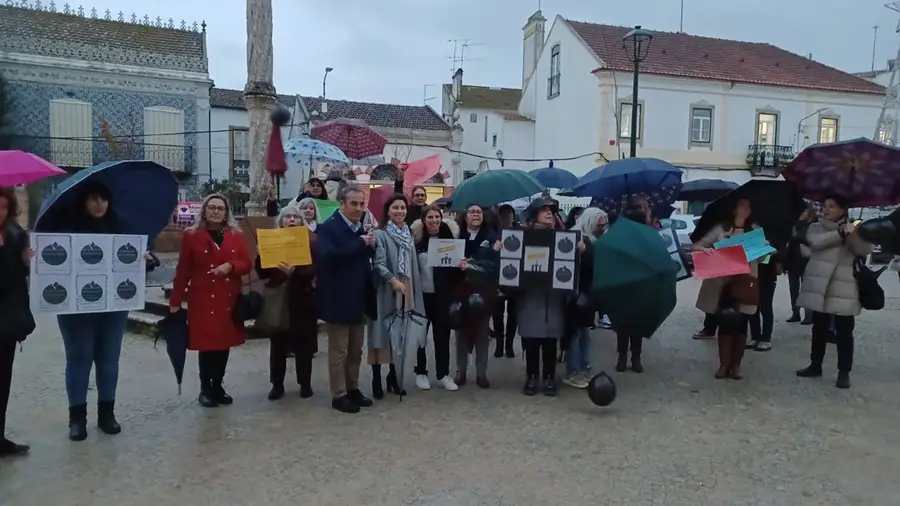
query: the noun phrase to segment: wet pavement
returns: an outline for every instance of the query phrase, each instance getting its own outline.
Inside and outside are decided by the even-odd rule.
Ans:
[[[824,379],[801,380],[792,373],[807,362],[809,327],[788,324],[786,283],[779,283],[774,348],[770,353],[746,352],[743,382],[714,380],[715,342],[690,339],[702,317],[691,305],[698,285],[690,280],[680,285],[682,302],[659,334],[645,344],[645,374],[614,373],[620,396],[610,409],[591,406],[584,392],[563,388],[557,398],[527,398],[519,393],[524,367],[522,359],[491,359],[489,373],[493,388],[485,391],[471,385],[457,391],[413,391],[401,403],[393,396],[356,416],[330,410],[324,353],[314,360],[314,398],[299,400],[295,386],[281,402],[267,402],[268,380],[267,344],[259,340],[234,351],[226,380],[235,405],[205,410],[196,405],[196,359],[190,355],[183,396],[178,396],[164,347],[154,350],[152,339],[129,337],[124,350],[117,411],[124,430],[119,436],[102,435],[91,425],[87,442],[67,441],[62,346],[54,320],[44,318],[17,358],[8,426],[14,438],[32,444],[31,456],[0,462],[0,505],[251,505],[581,505],[892,505],[900,495],[900,438],[897,393],[900,389],[898,311],[869,312],[858,320],[856,363],[849,392],[833,387],[836,356],[829,346]],[[594,333],[593,368],[612,370],[614,342],[611,332]],[[900,293],[892,275],[882,283]]]

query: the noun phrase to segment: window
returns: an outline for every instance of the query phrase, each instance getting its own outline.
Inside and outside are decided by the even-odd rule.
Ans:
[[[249,185],[250,148],[249,137],[249,130],[245,128],[239,128],[231,127],[230,132],[230,178],[236,182]]]
[[[495,148],[497,147],[497,136],[495,133],[492,137],[492,147]]]
[[[470,116],[470,123],[477,123],[478,116],[477,113],[471,113]]]
[[[877,136],[879,141],[886,144],[890,144],[892,139],[894,128],[894,120],[889,114],[885,114],[884,120],[881,123],[879,127]]]
[[[690,145],[710,146],[712,142],[713,114],[713,108],[704,106],[695,106],[691,108],[691,118]]]
[[[488,117],[487,114],[484,118],[484,122],[483,141],[485,144],[488,140]]]
[[[144,158],[160,164],[174,171],[185,171],[184,122],[184,115],[182,110],[166,107],[145,107],[144,112]]]
[[[839,119],[836,117],[820,117],[819,122],[819,127],[818,142],[823,143],[832,143],[837,142],[838,138]]]
[[[548,99],[556,97],[560,94],[560,45],[556,44],[551,48],[550,69],[550,76],[548,79]]]
[[[620,140],[630,141],[631,136],[632,108],[632,104],[628,102],[620,102],[619,107],[619,121],[620,127],[619,136]],[[642,138],[643,122],[643,104],[639,101],[637,108],[637,132],[636,139],[639,140]]]
[[[778,113],[770,112],[758,112],[757,117],[756,140],[755,144],[762,145],[773,146],[777,144],[778,124],[779,117]]]
[[[51,162],[60,167],[83,168],[93,165],[92,116],[92,107],[90,103],[69,99],[51,100],[49,109]]]

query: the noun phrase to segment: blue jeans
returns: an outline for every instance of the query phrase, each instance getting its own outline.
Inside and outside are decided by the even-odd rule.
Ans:
[[[571,374],[586,371],[590,363],[590,328],[577,328],[571,340],[569,348],[566,352],[566,368],[567,374]]]
[[[87,404],[87,394],[92,366],[96,365],[95,380],[98,393],[98,402],[111,402],[115,400],[119,369],[119,362],[128,311],[74,314],[58,316],[58,323],[64,343],[66,359],[65,382],[70,407]]]

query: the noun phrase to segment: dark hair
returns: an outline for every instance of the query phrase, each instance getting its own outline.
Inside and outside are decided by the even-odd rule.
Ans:
[[[627,219],[644,225],[648,225],[649,217],[645,206],[641,203],[633,202],[625,208],[621,216]]]
[[[19,203],[13,187],[0,187],[0,199],[6,200],[8,213],[6,219],[2,222],[0,222],[0,229],[5,229],[11,221],[17,218],[19,211]]]
[[[416,185],[411,188],[410,192],[410,196],[412,196],[417,190],[421,190],[425,192],[427,198],[427,191],[425,187],[420,185]]]
[[[572,207],[567,216],[566,220],[564,224],[566,230],[570,229],[574,226],[577,219],[576,215],[580,215],[584,211],[584,207],[579,206]]]
[[[312,196],[310,193],[309,196],[315,199],[322,200],[328,200],[327,190],[326,192],[325,186],[321,179],[317,177],[311,177],[304,185],[316,184],[320,186],[322,191],[318,196]],[[302,187],[298,196],[297,197],[305,195],[303,188]]]
[[[387,224],[391,221],[389,217],[389,209],[393,203],[399,200],[403,202],[408,208],[409,202],[405,195],[397,193],[392,195],[386,199],[383,209],[383,221],[379,224],[379,228],[386,228]]]
[[[723,228],[727,230],[730,230],[735,227],[735,221],[738,204],[741,200],[747,200],[749,205],[749,199],[738,199],[731,209],[726,222],[722,224]],[[752,228],[754,222],[752,204],[751,205],[750,214],[748,215],[743,224],[739,227],[746,231]]]
[[[846,212],[848,209],[849,204],[848,200],[844,197],[839,195],[828,195],[823,199],[823,203],[828,200],[832,200],[836,205]]]
[[[338,193],[338,201],[342,202],[346,202],[347,198],[350,193],[359,193],[364,195],[364,193],[360,187],[355,185],[349,185],[340,189]]]
[[[512,205],[508,204],[502,204],[498,209],[498,215],[502,215],[505,213],[511,213],[515,216],[516,215],[516,211],[514,207]]]
[[[443,219],[443,213],[440,207],[434,204],[428,204],[422,207],[421,215],[421,219],[424,226],[424,221],[427,214],[433,211],[438,212],[439,216]]]
[[[98,197],[108,201],[112,201],[112,194],[108,187],[102,184],[93,182],[84,185],[83,189],[81,190],[82,202],[86,201],[92,197]]]
[[[459,226],[461,231],[465,231],[467,228],[466,216],[467,216],[469,208],[473,207],[477,207],[482,210],[483,215],[482,219],[482,223],[481,227],[487,226],[486,220],[487,208],[484,207],[477,204],[471,204],[466,206],[463,212],[458,213],[457,216],[456,221]]]

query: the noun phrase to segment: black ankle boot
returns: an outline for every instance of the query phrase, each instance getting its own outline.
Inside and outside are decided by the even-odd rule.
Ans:
[[[69,439],[73,441],[84,441],[87,437],[87,413],[86,404],[80,404],[82,405],[71,406],[69,409]]]
[[[391,363],[389,372],[386,377],[386,383],[387,391],[396,395],[406,395],[405,390],[401,389],[400,385],[399,385],[395,367],[393,363],[392,365]]]
[[[223,388],[221,380],[215,380],[213,384],[211,392],[216,402],[220,405],[228,405],[233,404],[233,399]]]
[[[796,312],[793,312],[791,317],[786,320],[786,322],[791,323],[797,323],[801,321],[801,317],[799,311],[794,311]]]
[[[274,401],[283,398],[285,394],[285,390],[284,385],[279,383],[280,384],[273,384],[271,389],[267,397],[269,401]]]
[[[98,402],[97,424],[99,429],[106,434],[111,435],[119,434],[122,430],[120,425],[117,421],[114,414],[114,402],[111,401],[107,402]]]
[[[219,406],[213,391],[211,383],[207,380],[201,380],[201,386],[200,393],[198,397],[198,401],[201,406],[208,408],[216,407]]]
[[[627,352],[619,352],[617,362],[615,368],[617,372],[626,372],[628,365],[628,357]]]
[[[500,358],[504,356],[504,340],[503,335],[496,337],[496,345],[494,353],[494,358]]]
[[[623,372],[627,371],[628,359],[628,350],[630,342],[630,339],[628,335],[617,333],[617,347],[618,359],[615,368],[617,372]]]
[[[377,400],[381,400],[384,396],[384,390],[382,385],[381,370],[381,366],[377,364],[371,366],[372,372],[372,394],[373,398]]]
[[[507,337],[505,343],[505,356],[508,358],[515,358],[514,343],[514,337]]]

